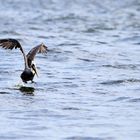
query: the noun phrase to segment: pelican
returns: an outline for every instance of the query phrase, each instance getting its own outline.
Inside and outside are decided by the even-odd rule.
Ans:
[[[34,63],[33,62],[34,59],[36,54],[39,53],[47,53],[47,48],[43,43],[39,45],[38,45],[30,50],[28,54],[26,55],[19,41],[15,39],[11,39],[11,38],[9,39],[0,39],[0,47],[4,48],[5,49],[11,49],[11,51],[14,47],[15,49],[19,48],[23,55],[24,59],[25,66],[23,71],[20,76],[23,82],[26,83],[29,81],[33,82],[33,79],[35,75],[38,76],[36,67]]]

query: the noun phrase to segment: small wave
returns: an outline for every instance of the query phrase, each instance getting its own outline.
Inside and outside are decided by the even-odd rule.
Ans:
[[[129,102],[140,102],[140,98],[136,98],[134,99],[130,99]]]
[[[124,79],[122,80],[111,80],[103,82],[102,82],[99,84],[106,85],[116,85],[124,83],[133,83],[140,82],[140,79]]]
[[[4,30],[3,32],[2,30],[2,34],[7,34],[5,35],[10,34],[19,36],[22,35],[18,32],[14,31],[10,31]]]
[[[113,65],[107,64],[109,65],[103,65],[101,66],[110,68],[123,69],[137,69],[137,65],[138,67],[139,65],[128,64],[128,65],[123,64],[119,64]]]
[[[88,33],[92,33],[97,32],[97,30],[93,28],[89,28],[84,31],[82,32]]]
[[[88,59],[82,58],[77,58],[80,60],[87,62],[94,62],[95,60]]]
[[[85,21],[85,18],[81,16],[76,15],[72,13],[70,13],[70,14],[58,16],[47,18],[46,17],[43,21],[46,23],[47,22],[51,22],[58,21],[56,22],[60,21],[64,21],[62,22],[67,21],[71,21],[76,20]]]
[[[66,140],[112,140],[114,138],[109,137],[105,138],[95,137],[87,137],[77,136],[74,136],[66,138]]]
[[[118,101],[124,101],[130,99],[130,97],[119,97],[117,98],[109,101],[117,102]]]
[[[0,94],[11,94],[9,92],[1,91]]]
[[[29,27],[29,29],[37,31],[42,31],[43,29],[39,27]]]
[[[58,46],[79,46],[81,44],[77,43],[60,43],[62,44],[58,44]]]
[[[79,108],[73,107],[67,107],[63,108],[63,110],[81,110]]]
[[[140,45],[140,42],[136,42],[138,43],[134,43],[134,45]]]
[[[103,41],[97,41],[97,43],[102,44],[109,44],[107,42]]]
[[[38,35],[37,37],[39,38],[46,39],[48,37],[44,35]]]

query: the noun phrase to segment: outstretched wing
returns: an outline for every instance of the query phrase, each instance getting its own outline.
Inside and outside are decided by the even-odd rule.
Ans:
[[[32,62],[34,59],[36,54],[39,53],[47,53],[47,48],[43,43],[31,49],[27,55],[28,66],[31,67]]]
[[[25,64],[25,67],[28,67],[27,62],[26,56],[22,47],[18,40],[14,39],[0,39],[0,47],[7,49],[11,49],[11,51],[14,47],[15,49],[19,48],[20,49],[23,55]]]
[[[20,43],[18,43],[20,42],[15,39],[0,39],[0,46],[3,48],[7,49],[11,49],[11,51],[14,47],[15,49],[19,48],[23,54],[24,52],[22,48]]]

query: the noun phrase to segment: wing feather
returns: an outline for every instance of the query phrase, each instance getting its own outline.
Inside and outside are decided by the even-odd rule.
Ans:
[[[23,54],[24,52],[21,46],[21,45],[18,40],[14,39],[0,39],[0,47],[4,48],[5,49],[11,49],[11,51],[14,47],[16,49],[19,48]]]
[[[0,39],[0,47],[1,47],[5,49],[11,49],[11,51],[14,47],[15,49],[19,48],[20,49],[23,55],[25,64],[25,68],[28,68],[28,64],[26,56],[22,47],[18,40],[14,39]]]
[[[32,62],[34,59],[37,53],[47,53],[47,48],[43,43],[31,49],[27,55],[28,66],[31,67]]]

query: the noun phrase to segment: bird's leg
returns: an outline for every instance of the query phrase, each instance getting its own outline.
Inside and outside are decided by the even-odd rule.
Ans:
[[[25,82],[27,85],[27,81],[22,80],[24,84]]]
[[[36,83],[36,82],[32,80],[31,79],[31,83],[37,84]]]

